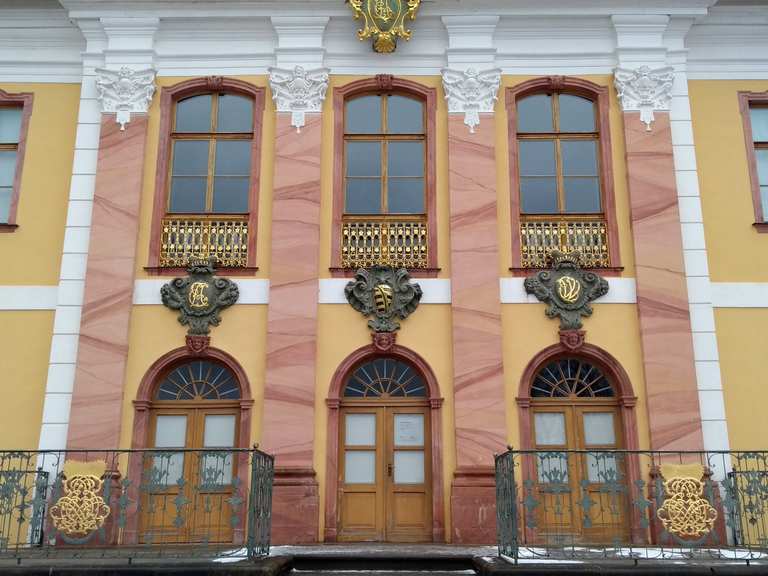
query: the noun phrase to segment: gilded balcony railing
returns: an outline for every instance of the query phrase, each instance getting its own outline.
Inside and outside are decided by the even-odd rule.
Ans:
[[[188,265],[190,259],[206,260],[213,257],[217,265],[223,267],[246,267],[248,258],[248,222],[246,218],[214,218],[195,216],[183,218],[164,218],[162,224],[160,267],[183,267]]]
[[[397,220],[350,219],[342,221],[341,262],[343,268],[365,268],[376,265],[387,265],[398,268],[428,268],[428,236],[426,219],[412,220]]]
[[[578,251],[583,255],[581,265],[588,268],[604,268],[610,265],[607,225],[603,218],[551,219],[530,218],[522,220],[520,225],[521,263],[523,268],[544,268],[549,265],[548,258],[550,251],[557,250],[566,253]]]

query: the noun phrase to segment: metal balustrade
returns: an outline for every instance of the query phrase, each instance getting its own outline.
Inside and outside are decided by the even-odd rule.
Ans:
[[[549,254],[553,249],[565,253],[580,251],[582,260],[581,265],[587,268],[604,268],[610,266],[607,227],[605,220],[601,218],[544,219],[538,217],[523,219],[520,224],[521,262],[522,268],[545,268],[549,266]]]
[[[343,268],[366,268],[377,265],[386,265],[398,268],[418,269],[428,267],[428,235],[426,218],[415,220],[345,219],[342,224],[341,253],[341,264]]]
[[[248,260],[248,245],[249,233],[247,217],[227,218],[218,218],[195,216],[181,218],[164,218],[162,222],[162,231],[160,253],[160,267],[186,267],[192,259],[206,261],[212,257],[218,267],[246,267]]]
[[[274,468],[273,457],[256,449],[213,449],[196,450],[169,448],[160,450],[18,451],[0,453],[0,557],[28,557],[62,555],[85,557],[96,552],[103,557],[210,556],[225,555],[235,550],[244,557],[253,558],[270,553],[271,501]]]
[[[676,452],[609,450],[510,450],[496,457],[497,525],[499,554],[515,562],[521,559],[643,560],[647,559],[727,561],[768,559],[768,452]]]

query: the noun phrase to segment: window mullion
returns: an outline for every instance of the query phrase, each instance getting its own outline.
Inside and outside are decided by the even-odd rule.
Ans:
[[[213,195],[214,179],[216,156],[216,144],[217,140],[216,135],[218,107],[218,93],[213,93],[211,100],[212,104],[211,119],[211,127],[210,125],[211,135],[209,141],[209,151],[207,177],[206,198],[206,212],[211,213],[213,209]]]
[[[382,96],[382,125],[380,129],[382,133],[381,158],[381,172],[382,176],[381,191],[381,208],[382,214],[388,214],[388,208],[388,141],[386,136],[388,123],[388,96]]]

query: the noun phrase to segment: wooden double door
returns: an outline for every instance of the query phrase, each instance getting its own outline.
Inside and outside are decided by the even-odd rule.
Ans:
[[[360,405],[342,407],[340,426],[338,537],[341,541],[431,542],[432,522],[432,503],[430,415],[428,406],[418,405],[393,404],[364,406]]]
[[[533,479],[535,505],[526,509],[526,514],[532,514],[536,528],[534,538],[543,542],[554,540],[567,543],[608,543],[627,540],[629,536],[631,484],[628,479],[626,455],[610,451],[623,448],[620,415],[615,403],[601,405],[593,400],[578,401],[568,404],[553,403],[545,400],[534,406],[532,429],[536,453],[527,457],[526,474]]]

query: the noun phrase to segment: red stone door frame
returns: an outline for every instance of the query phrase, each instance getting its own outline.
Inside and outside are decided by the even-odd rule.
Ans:
[[[624,448],[629,451],[639,451],[639,443],[635,408],[637,401],[630,379],[623,367],[610,353],[595,345],[584,343],[575,351],[561,342],[543,349],[530,360],[522,375],[516,400],[518,407],[521,449],[530,451],[535,448],[531,433],[532,408],[531,385],[537,373],[546,363],[565,356],[582,358],[596,365],[608,376],[617,393],[616,401],[620,411]],[[639,508],[631,506],[631,542],[636,544],[647,543],[648,539],[647,531],[641,527]],[[627,459],[627,483],[631,491],[636,481],[642,479],[638,455],[630,455]],[[536,478],[533,458],[523,458],[522,471],[524,478]],[[533,543],[534,532],[526,527],[526,540]]]
[[[420,355],[406,347],[395,345],[384,353],[371,344],[357,349],[340,364],[333,376],[326,402],[328,409],[328,420],[325,521],[324,541],[329,542],[337,541],[338,519],[338,473],[340,410],[345,382],[355,368],[362,363],[381,357],[393,357],[413,365],[424,378],[429,392],[432,480],[432,542],[444,542],[445,534],[443,472],[442,437],[442,406],[443,402],[436,377],[427,363]]]

